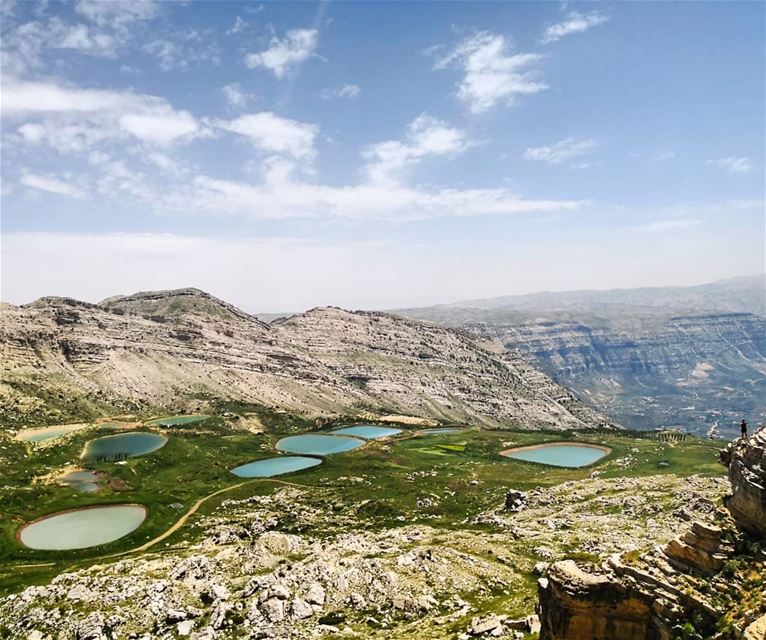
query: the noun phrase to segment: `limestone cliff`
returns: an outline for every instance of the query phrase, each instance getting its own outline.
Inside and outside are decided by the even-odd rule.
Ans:
[[[728,468],[728,473],[732,488],[732,494],[727,500],[727,507],[739,525],[754,535],[766,538],[766,429],[762,429],[749,438],[733,441],[721,454],[721,460]]]
[[[569,560],[555,562],[540,581],[538,590],[542,640],[674,640],[678,638],[701,640],[732,638],[764,639],[766,606],[763,596],[766,554],[753,536],[763,536],[766,531],[764,504],[764,447],[766,432],[765,427],[748,440],[733,442],[721,455],[728,466],[733,495],[725,502],[730,511],[718,510],[716,524],[696,522],[686,531],[663,547],[617,555],[600,567],[584,568]]]

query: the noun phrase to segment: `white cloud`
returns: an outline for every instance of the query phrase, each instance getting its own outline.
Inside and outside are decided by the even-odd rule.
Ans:
[[[708,160],[707,164],[721,167],[726,169],[731,173],[748,173],[752,168],[748,157],[727,157],[725,158]]]
[[[368,178],[372,183],[383,184],[395,181],[397,172],[429,155],[454,155],[465,151],[470,145],[463,130],[450,127],[445,122],[423,114],[410,123],[405,140],[391,140],[373,145],[364,152],[364,157],[369,161],[365,168]]]
[[[198,122],[188,112],[169,109],[164,109],[148,113],[138,113],[126,114],[120,117],[119,124],[121,128],[141,140],[161,145],[166,145],[177,139],[197,134],[200,129]]]
[[[245,109],[249,101],[255,97],[254,95],[246,93],[238,82],[223,86],[221,90],[228,105],[233,108],[240,109]]]
[[[23,172],[20,179],[21,184],[28,187],[50,193],[76,198],[85,198],[85,192],[78,187],[70,183],[48,176],[44,176]]]
[[[577,140],[574,138],[566,138],[550,146],[534,147],[527,148],[524,153],[524,157],[529,160],[540,161],[550,164],[558,164],[570,158],[580,156],[587,153],[598,145],[594,140]]]
[[[434,68],[441,69],[451,66],[459,66],[464,72],[464,76],[458,86],[458,97],[467,103],[472,112],[477,113],[486,111],[500,102],[511,104],[518,96],[534,94],[547,88],[546,84],[535,79],[534,73],[528,69],[539,62],[543,56],[528,53],[508,54],[509,45],[504,36],[485,32],[481,32],[465,39],[448,55],[437,62]]]
[[[320,92],[320,96],[324,99],[337,98],[355,98],[359,96],[361,92],[361,88],[355,84],[347,84],[339,89],[325,89]]]
[[[522,198],[505,189],[428,189],[391,185],[362,184],[353,186],[337,187],[288,180],[260,185],[216,179],[199,175],[194,182],[194,188],[188,191],[183,199],[174,198],[166,204],[185,212],[194,211],[226,213],[260,219],[297,217],[396,220],[409,220],[442,217],[468,217],[480,215],[511,215],[576,211],[589,204],[585,201],[536,200]]]
[[[78,13],[101,27],[124,28],[138,21],[154,19],[160,12],[160,3],[154,0],[79,0],[75,8]]]
[[[272,71],[277,78],[282,78],[294,67],[309,58],[316,48],[318,40],[318,31],[314,29],[295,29],[287,32],[284,39],[272,38],[269,48],[261,52],[246,55],[245,62],[248,68],[262,67]]]
[[[311,159],[314,155],[314,143],[319,128],[315,125],[301,122],[278,116],[270,112],[262,112],[243,115],[233,120],[227,121],[219,120],[214,123],[220,128],[249,138],[257,148],[269,153],[283,154],[298,159]]]
[[[188,112],[174,109],[162,98],[126,92],[84,89],[47,82],[21,82],[12,80],[6,82],[2,96],[2,112],[6,120],[39,119],[26,122],[17,129],[21,141],[32,144],[46,143],[62,152],[79,152],[107,139],[119,138],[129,134],[142,141],[165,146],[174,141],[203,134],[201,124]]]
[[[686,229],[697,226],[702,222],[698,219],[680,219],[678,220],[671,220],[657,221],[629,228],[630,230],[644,232],[659,232]]]
[[[549,26],[545,29],[540,41],[544,44],[557,41],[563,37],[571,34],[584,32],[592,27],[600,25],[608,21],[609,18],[597,12],[593,12],[586,14],[582,14],[578,12],[572,12],[565,21]]]

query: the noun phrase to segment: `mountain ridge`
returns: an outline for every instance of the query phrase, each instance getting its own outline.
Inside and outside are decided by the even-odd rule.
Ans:
[[[305,415],[404,414],[455,422],[472,421],[491,427],[552,428],[590,428],[611,423],[513,353],[495,349],[468,332],[442,328],[377,312],[349,312],[336,307],[320,307],[271,326],[208,293],[190,288],[111,297],[96,305],[58,297],[43,298],[23,307],[4,305],[0,320],[0,393],[9,409],[0,418],[8,426],[79,418],[111,411],[133,411],[151,407],[179,410],[202,410],[210,400],[241,400]],[[41,398],[60,397],[55,411]]]

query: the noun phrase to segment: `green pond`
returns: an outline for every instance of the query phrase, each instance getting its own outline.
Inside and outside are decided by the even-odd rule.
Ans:
[[[144,455],[160,449],[167,443],[167,437],[162,435],[148,432],[130,432],[101,437],[88,442],[81,456],[82,459],[90,461],[104,461],[119,460]]]
[[[539,463],[552,466],[576,468],[590,465],[607,455],[611,451],[607,447],[578,443],[551,443],[530,447],[522,447],[501,452],[503,456],[516,460]]]
[[[184,415],[180,416],[177,416],[152,420],[147,422],[146,425],[159,426],[172,426],[188,424],[205,421],[211,416],[205,415]]]
[[[348,451],[364,445],[364,440],[345,436],[333,435],[308,434],[285,437],[279,440],[276,445],[277,449],[289,453],[308,455],[329,455]]]
[[[79,492],[91,493],[98,491],[98,474],[90,470],[84,470],[71,472],[61,477],[60,481],[68,485]]]
[[[139,527],[146,518],[147,510],[141,505],[108,505],[63,512],[44,517],[23,527],[19,532],[19,539],[22,544],[32,549],[45,550],[65,550],[86,548],[108,543],[127,535]]]
[[[366,439],[375,439],[393,436],[402,433],[401,429],[387,427],[383,427],[371,425],[356,425],[337,429],[332,431],[332,434],[354,436],[360,437]]]
[[[298,456],[283,456],[251,462],[241,465],[231,470],[231,473],[239,477],[249,478],[262,477],[270,477],[290,473],[315,466],[319,465],[323,461],[319,458]]]

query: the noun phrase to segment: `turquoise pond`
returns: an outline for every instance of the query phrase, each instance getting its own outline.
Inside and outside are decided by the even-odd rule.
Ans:
[[[552,443],[528,447],[522,447],[501,452],[501,455],[512,459],[543,464],[552,466],[576,468],[590,465],[606,456],[611,450],[606,447],[577,443]]]
[[[400,429],[370,425],[356,425],[354,426],[346,427],[332,431],[332,434],[355,436],[367,439],[375,439],[388,437],[399,434],[403,431]]]
[[[19,541],[29,548],[44,550],[63,550],[87,548],[114,541],[132,532],[142,524],[147,514],[144,506],[131,504],[129,505],[111,505],[85,508],[51,515],[24,526],[19,533]]]
[[[144,455],[157,450],[164,446],[168,439],[163,435],[147,432],[130,432],[101,437],[88,442],[81,456],[82,459],[90,461],[111,460],[117,460]]]
[[[308,455],[329,455],[348,451],[359,447],[364,444],[364,440],[345,436],[334,435],[306,434],[286,437],[279,440],[276,445],[277,449],[289,453]]]
[[[231,470],[234,475],[245,478],[270,477],[294,472],[319,465],[323,461],[319,458],[296,456],[283,456],[256,461],[241,465]]]
[[[211,416],[205,415],[188,415],[184,416],[177,416],[152,420],[147,422],[146,425],[159,426],[172,426],[188,424],[205,421]]]

